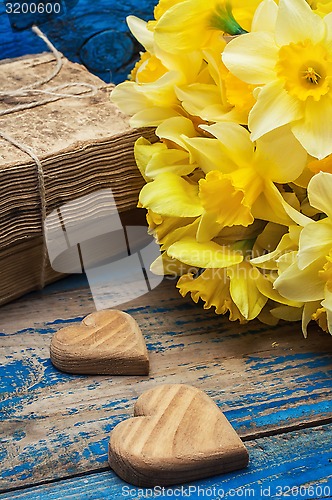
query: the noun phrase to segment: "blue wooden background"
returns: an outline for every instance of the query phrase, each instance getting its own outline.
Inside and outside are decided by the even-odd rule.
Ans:
[[[45,44],[30,30],[33,23],[37,24],[60,51],[71,61],[83,64],[92,72],[107,82],[118,83],[126,78],[138,57],[141,47],[134,39],[129,31],[125,20],[127,15],[132,14],[147,20],[152,18],[155,0],[102,0],[21,0],[17,1],[13,0],[12,6],[20,4],[16,10],[22,10],[23,4],[40,3],[57,3],[61,5],[60,14],[52,13],[48,15],[20,13],[16,14],[9,14],[5,11],[14,10],[10,8],[10,2],[0,2],[0,59],[12,58],[45,51]]]
[[[94,309],[91,293],[84,278],[78,274],[2,307],[0,321],[0,500],[112,500],[148,498],[159,498],[147,490],[142,495],[139,488],[131,487],[131,495],[125,494],[123,488],[129,488],[108,466],[107,449],[110,433],[116,424],[132,415],[134,402],[141,393],[163,383],[186,383],[204,390],[222,410],[246,444],[250,455],[249,468],[189,484],[204,489],[206,494],[179,495],[177,486],[168,489],[163,498],[199,500],[206,498],[217,499],[211,492],[214,487],[221,492],[218,498],[295,499],[331,498],[332,492],[332,412],[331,391],[332,369],[332,337],[311,324],[308,339],[304,339],[298,322],[268,327],[256,321],[241,325],[219,316],[180,296],[173,280],[166,280],[151,292],[121,306],[138,321],[147,344],[150,360],[150,376],[76,376],[59,372],[49,361],[49,347],[52,335],[62,327],[79,323],[83,317]]]

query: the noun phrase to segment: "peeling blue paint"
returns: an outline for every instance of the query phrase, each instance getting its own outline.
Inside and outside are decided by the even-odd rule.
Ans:
[[[71,323],[75,323],[80,322],[84,319],[85,315],[84,316],[74,317],[75,318],[64,319],[60,318],[50,322],[45,323],[48,325],[61,325]]]
[[[316,368],[320,366],[331,366],[331,355],[323,353],[296,353],[294,354],[265,359],[255,356],[249,356],[245,363],[250,364],[249,370],[260,370],[267,367],[266,374],[273,373],[276,371],[282,371],[286,370],[290,367],[299,367],[304,366],[310,368]],[[281,368],[274,370],[275,365],[281,365]]]
[[[293,493],[291,498],[329,498],[332,490],[332,464],[331,460],[332,446],[332,429],[330,425],[321,427],[292,432],[285,435],[263,438],[246,443],[250,456],[250,465],[245,469],[213,477],[183,485],[184,491],[192,486],[190,498],[196,500],[203,497],[203,491],[207,498],[213,498],[213,488],[219,491],[219,498],[281,498],[294,487],[302,486],[302,494],[306,487],[309,494],[297,496]],[[149,489],[143,489],[127,484],[110,470],[59,481],[51,484],[29,488],[11,493],[0,495],[1,500],[15,498],[19,500],[92,500],[108,499],[119,500],[124,498],[123,491],[131,491],[129,498],[156,498]],[[179,499],[179,485],[167,487],[167,498]],[[104,447],[106,443],[98,442],[97,449],[88,449],[84,452],[88,457],[89,453],[99,453],[100,447]],[[284,495],[278,495],[278,491],[282,491]],[[197,492],[201,487],[201,494]],[[307,488],[312,485],[312,489]]]
[[[5,424],[18,423],[15,432],[3,444],[0,457],[8,463],[12,460],[7,454],[8,445],[15,460],[11,472],[7,466],[7,484],[19,485],[36,477],[40,480],[42,472],[48,467],[47,477],[56,478],[60,469],[70,474],[107,466],[107,447],[110,433],[117,424],[132,415],[136,391],[126,392],[127,398],[119,392],[108,400],[100,393],[114,384],[122,383],[118,377],[94,377],[73,375],[60,372],[52,364],[48,356],[47,342],[52,332],[66,324],[77,323],[82,320],[82,316],[68,319],[57,319],[46,324],[43,328],[27,329],[23,335],[33,334],[33,344],[23,349],[17,337],[13,342],[12,351],[8,350],[4,364],[0,369],[1,381],[0,393],[3,397],[0,405]],[[223,374],[231,369],[230,361],[224,359],[227,353],[218,344],[226,341],[239,342],[255,331],[261,331],[257,325],[245,332],[240,329],[230,332],[217,316],[205,323],[204,332],[201,323],[196,328],[192,321],[189,336],[181,323],[167,323],[162,316],[169,313],[169,302],[167,308],[140,307],[131,309],[139,316],[143,314],[149,351],[153,351],[154,359],[158,367],[158,356],[165,358],[170,351],[177,348],[179,365],[171,364],[168,372],[162,374],[162,381],[172,381],[174,376],[179,373],[183,374],[183,382],[200,383],[226,414],[236,430],[248,434],[253,430],[263,430],[291,425],[308,420],[330,417],[332,413],[331,392],[331,357],[327,352],[298,353],[294,352],[267,358],[265,352],[253,356],[245,355],[240,361],[245,368],[243,375],[247,380],[242,383],[238,377],[232,388],[223,389]],[[191,358],[182,356],[184,350],[192,348],[195,355],[207,343],[212,344],[216,352],[216,359],[196,361],[180,362]],[[48,428],[52,405],[57,400],[58,414],[52,419],[52,427]],[[178,302],[174,302],[174,317],[184,322]],[[22,444],[27,426],[31,445]],[[46,436],[38,437],[38,428],[47,429]],[[139,384],[148,378],[134,377],[133,384]],[[158,373],[153,373],[148,380],[160,381]],[[29,466],[17,469],[17,460]],[[37,429],[35,441],[31,440],[32,429]],[[191,321],[191,311],[195,309],[191,305],[182,309],[189,311]],[[87,391],[82,401],[77,391]],[[58,402],[64,394],[66,399],[62,407]],[[291,377],[292,385],[288,389],[286,377]],[[34,348],[37,338],[41,339],[39,348]],[[38,401],[42,400],[43,410],[39,412]],[[211,373],[212,367],[217,375],[215,381]],[[198,318],[205,318],[204,313],[199,313]],[[174,359],[174,350],[170,359]]]

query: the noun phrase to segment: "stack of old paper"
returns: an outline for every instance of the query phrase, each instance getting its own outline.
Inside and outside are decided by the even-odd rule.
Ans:
[[[42,54],[3,62],[0,67],[0,156],[0,305],[54,280],[62,275],[52,269],[45,255],[44,227],[45,217],[67,204],[82,203],[90,193],[111,188],[116,205],[114,209],[126,215],[128,220],[135,211],[139,191],[144,182],[135,164],[133,153],[133,142],[142,135],[151,139],[152,130],[131,130],[127,118],[110,102],[109,95],[112,88],[80,66],[64,59],[61,71],[49,82],[40,86],[44,93],[20,92],[15,96],[15,90],[23,87],[34,89],[37,80],[45,79],[54,69],[55,62],[53,54]],[[31,151],[40,161],[41,170],[35,160],[24,149]],[[64,93],[76,93],[75,97],[56,96]],[[96,209],[82,205],[81,211]],[[79,83],[89,84],[89,88],[76,85]]]

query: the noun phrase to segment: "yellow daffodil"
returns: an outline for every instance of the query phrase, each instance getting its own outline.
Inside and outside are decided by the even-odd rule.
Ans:
[[[184,110],[191,116],[198,116],[203,120],[211,123],[221,121],[230,121],[247,125],[249,112],[255,102],[253,95],[253,87],[243,82],[230,73],[221,61],[221,53],[227,43],[220,38],[211,49],[202,52],[207,65],[205,72],[201,72],[200,79],[193,83],[176,88],[176,94]]]
[[[189,153],[183,141],[183,137],[196,137],[199,132],[197,130],[190,119],[179,116],[166,120],[157,128],[155,133],[162,141],[151,144],[147,139],[142,137],[135,142],[134,152],[136,163],[142,175],[147,182],[157,178],[159,174],[170,172],[181,176],[185,176],[192,173],[198,166],[191,158]]]
[[[332,333],[332,4],[331,0],[160,0],[154,11],[154,20],[146,22],[129,15],[128,24],[132,33],[145,50],[131,72],[130,79],[114,88],[111,98],[130,118],[132,127],[155,127],[156,143],[142,137],[135,142],[134,152],[136,163],[146,183],[140,192],[138,206],[147,209],[148,230],[160,246],[161,254],[151,266],[152,272],[179,277],[177,286],[182,296],[189,293],[195,302],[203,300],[205,310],[213,306],[217,314],[228,314],[230,319],[244,323],[255,318],[274,326],[281,318],[293,321],[301,319],[305,336],[309,320],[315,320],[321,328]]]
[[[292,181],[298,177],[305,167],[307,155],[302,147],[290,132],[284,129],[279,129],[260,139],[254,144],[250,141],[249,134],[243,127],[232,123],[220,123],[209,126],[200,126],[204,130],[216,138],[183,138],[192,157],[205,173],[205,177],[199,181],[199,195],[203,209],[198,236],[202,241],[213,238],[225,226],[239,225],[247,226],[253,223],[255,218],[287,225],[290,221],[289,216],[285,209],[286,202],[276,185]]]
[[[198,51],[183,55],[171,56],[156,46],[153,33],[147,29],[147,23],[133,16],[128,16],[127,22],[135,38],[143,45],[146,50],[141,56],[140,60],[133,69],[130,81],[126,81],[118,85],[111,93],[111,99],[122,111],[131,116],[130,123],[133,127],[156,126],[163,122],[167,118],[181,114],[181,106],[175,92],[175,86],[188,84],[196,81],[202,65],[202,55]]]
[[[156,43],[164,50],[174,53],[189,52],[197,49],[202,50],[212,46],[220,34],[227,33],[234,35],[242,33],[250,28],[252,18],[256,8],[260,0],[248,0],[244,2],[240,0],[197,0],[184,0],[174,4],[165,10],[153,27]]]
[[[286,201],[276,185],[292,181],[298,178],[306,164],[307,154],[292,134],[283,129],[279,129],[258,140],[255,145],[250,141],[249,132],[239,125],[232,123],[220,123],[209,126],[199,126],[201,130],[209,133],[210,137],[199,137],[190,120],[183,117],[170,118],[157,128],[156,134],[177,148],[167,148],[165,144],[150,144],[141,139],[135,148],[137,161],[141,171],[147,180],[155,179],[143,187],[140,196],[140,205],[166,217],[199,217],[199,224],[196,237],[198,242],[206,242],[218,236],[225,226],[250,226],[256,218],[287,225],[292,222],[287,212],[297,213]],[[195,176],[191,175],[195,169]]]
[[[330,154],[332,150],[332,12],[322,18],[312,10],[306,0],[279,0],[279,7],[271,0],[263,0],[257,11],[253,21],[251,32],[235,38],[226,46],[222,55],[224,64],[233,74],[245,82],[256,87],[254,94],[257,100],[250,113],[248,124],[252,134],[252,140],[256,140],[268,132],[289,123],[293,133],[311,156],[321,159]]]
[[[291,251],[278,258],[279,277],[275,281],[274,285],[281,295],[287,298],[305,303],[303,314],[303,328],[305,333],[307,324],[314,315],[319,315],[316,311],[323,307],[327,318],[327,325],[330,333],[332,333],[332,200],[331,196],[332,190],[332,174],[320,172],[311,179],[308,186],[308,196],[311,205],[327,216],[317,221],[308,220],[300,234],[298,251]]]

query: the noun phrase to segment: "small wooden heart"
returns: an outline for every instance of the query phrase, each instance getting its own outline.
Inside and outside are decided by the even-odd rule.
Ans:
[[[52,339],[50,349],[50,357],[53,364],[59,369],[65,372],[80,374],[138,375],[149,374],[149,360],[146,345],[137,322],[127,313],[116,310],[102,310],[93,313],[84,318],[80,324],[67,327],[56,332]]]
[[[134,417],[119,423],[112,431],[109,444],[109,465],[123,479],[132,484],[144,487],[177,484],[239,469],[248,466],[248,453],[243,443],[229,422],[210,397],[200,390],[191,386],[179,384],[165,384],[152,389],[142,394],[138,399],[134,408]]]

